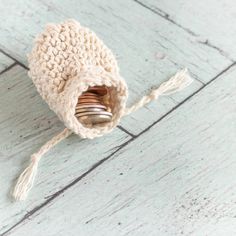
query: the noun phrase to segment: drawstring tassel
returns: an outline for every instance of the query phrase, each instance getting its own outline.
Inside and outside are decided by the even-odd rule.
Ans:
[[[183,69],[177,73],[167,81],[162,83],[157,89],[152,90],[150,94],[142,97],[139,101],[130,107],[125,109],[124,116],[128,115],[134,112],[152,101],[157,99],[161,95],[169,95],[179,91],[185,88],[191,84],[193,80],[190,76],[187,69]]]
[[[72,131],[66,128],[61,132],[55,136],[40,148],[39,151],[31,156],[31,160],[29,165],[22,173],[19,177],[16,184],[12,194],[15,200],[25,200],[30,190],[33,186],[34,181],[35,177],[36,177],[38,164],[42,156],[47,152],[54,146],[67,137],[72,133]]]
[[[157,89],[161,96],[162,95],[169,95],[177,92],[182,90],[188,86],[193,82],[193,80],[190,76],[187,69],[185,68],[177,73],[167,81],[161,84],[159,88]],[[155,97],[155,89],[153,92]]]
[[[13,197],[17,200],[25,200],[29,192],[33,185],[34,180],[37,173],[37,170],[39,161],[37,158],[37,156],[32,156],[31,159],[29,166],[25,169],[19,177],[17,181],[16,185],[13,192]]]

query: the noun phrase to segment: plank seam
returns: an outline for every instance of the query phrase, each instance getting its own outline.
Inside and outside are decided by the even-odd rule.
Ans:
[[[136,135],[130,132],[123,127],[119,125],[116,127],[119,128],[119,129],[127,134],[133,138],[137,136]]]
[[[19,65],[25,69],[29,70],[29,68],[18,60],[6,52],[2,49],[0,47],[0,52],[14,61]]]
[[[66,191],[67,190],[76,184],[81,180],[84,178],[94,170],[113,157],[116,153],[135,140],[140,136],[149,130],[155,125],[161,121],[171,113],[177,109],[187,101],[198,93],[205,88],[210,84],[217,79],[226,72],[236,65],[236,61],[226,68],[219,73],[211,80],[205,84],[192,94],[185,99],[164,115],[154,122],[152,124],[135,136],[130,138],[130,139],[119,146],[118,147],[113,153],[92,165],[92,167],[90,168],[84,173],[75,179],[67,185],[47,198],[47,200],[35,207],[22,217],[22,219],[20,220],[0,235],[1,236],[5,236],[9,233],[15,228],[26,220],[31,216],[51,202]]]
[[[184,30],[186,32],[195,37],[199,37],[200,35],[197,34],[191,30],[174,21],[174,20],[170,18],[169,14],[160,9],[156,7],[154,7],[158,10],[156,10],[146,5],[138,0],[132,0],[135,2],[145,8],[158,15],[168,21],[180,28]],[[216,50],[217,51],[223,56],[232,62],[234,62],[235,61],[231,58],[229,56],[225,51],[218,47],[210,43],[209,40],[207,40],[203,42],[197,42]]]
[[[17,62],[15,62],[0,72],[0,76],[1,75],[13,68],[13,67],[17,65]]]

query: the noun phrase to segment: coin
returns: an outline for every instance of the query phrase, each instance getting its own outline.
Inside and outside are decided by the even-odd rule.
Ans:
[[[78,99],[78,100],[82,98],[88,98],[101,99],[101,96],[100,95],[96,95],[96,93],[94,96],[85,94],[83,95],[81,95]]]
[[[91,104],[96,103],[97,103],[101,104],[102,102],[98,100],[84,99],[83,99],[79,101],[78,104],[87,103],[93,103]]]
[[[77,105],[87,106],[96,105],[101,105],[101,103],[99,102],[92,102],[94,103],[88,102],[82,102]]]
[[[100,102],[103,100],[96,98],[80,98],[78,101],[78,102],[83,101],[87,101],[96,102]]]
[[[92,125],[111,121],[112,117],[111,108],[110,110],[109,104],[110,96],[109,96],[107,88],[104,86],[93,86],[95,87],[90,87],[87,92],[82,93],[80,97],[78,98],[78,102],[75,109],[75,115],[80,122],[87,125]]]
[[[106,106],[99,104],[93,104],[87,105],[81,104],[77,104],[76,109],[78,108],[82,108],[80,109],[85,108],[101,108],[106,109]]]
[[[100,112],[96,111],[91,112],[93,111],[86,111],[88,112],[84,112],[78,113],[77,112],[76,117],[79,117],[91,115],[102,115],[111,116],[112,118],[112,113],[104,111],[98,111]]]
[[[97,100],[101,101],[102,99],[99,97],[95,97],[87,96],[89,97],[83,96],[81,97],[79,97],[78,101],[80,101],[82,99],[88,99]]]
[[[98,112],[107,111],[103,108],[89,108],[85,107],[87,108],[81,108],[83,109],[80,108],[76,109],[76,113],[75,114],[79,113],[88,112]]]
[[[105,115],[86,115],[88,116],[83,116],[78,118],[81,123],[88,124],[97,124],[101,123],[110,122],[112,118],[111,116]]]

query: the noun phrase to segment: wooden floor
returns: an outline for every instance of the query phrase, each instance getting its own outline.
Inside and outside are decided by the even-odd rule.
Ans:
[[[2,0],[0,6],[0,178],[0,235],[21,236],[25,235],[36,236],[122,236],[126,235],[139,236],[147,235],[160,236],[192,235],[201,236],[236,236],[236,230],[236,46],[236,5],[234,0],[174,0],[89,0],[85,1],[77,0]],[[185,90],[174,95],[161,98],[123,119],[119,127],[110,134],[94,140],[81,140],[76,134],[69,137],[44,156],[41,162],[34,188],[25,202],[13,202],[9,195],[12,186],[20,172],[28,164],[29,156],[51,137],[63,129],[63,125],[38,94],[28,75],[27,54],[31,49],[35,35],[42,31],[46,23],[63,21],[68,18],[73,18],[96,32],[113,51],[117,56],[122,74],[129,86],[129,105],[136,101],[154,86],[158,86],[181,68],[188,67],[195,82]]]

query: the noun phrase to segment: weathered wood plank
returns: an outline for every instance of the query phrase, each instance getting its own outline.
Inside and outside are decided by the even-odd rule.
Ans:
[[[200,1],[196,0],[174,0],[176,1],[168,0],[163,1],[161,0],[141,0],[140,2],[144,4],[157,12],[167,18],[189,31],[193,32],[196,36],[196,42],[200,44],[204,44],[210,47],[216,47],[216,50],[225,55],[229,58],[236,60],[236,55],[235,42],[236,38],[235,34],[236,28],[236,18],[235,14],[236,10],[235,1],[233,0],[217,0],[219,1],[211,0]]]
[[[0,206],[0,232],[4,231],[20,219],[30,210],[44,201],[47,197],[60,189],[88,170],[93,164],[113,153],[123,142],[127,141],[129,137],[123,132],[116,128],[113,133],[101,138],[93,140],[82,140],[77,136],[73,135],[58,145],[51,151],[43,157],[39,167],[39,172],[35,187],[30,194],[29,199],[22,203],[12,203],[8,195],[9,191],[16,178],[22,170],[28,163],[30,155],[55,134],[61,131],[64,127],[56,116],[47,106],[38,94],[34,86],[23,68],[17,66],[0,76],[0,109],[1,113],[0,118],[0,177],[1,183]]]
[[[21,0],[17,1],[7,0],[0,7],[1,12],[0,19],[0,27],[1,31],[0,44],[5,50],[22,62],[26,63],[26,53],[29,52],[35,35],[42,31],[45,24],[49,22],[58,22],[68,18],[74,18],[95,31],[116,54],[121,68],[121,73],[127,81],[130,93],[129,104],[131,104],[147,93],[152,86],[157,86],[167,79],[182,67],[188,67],[194,78],[204,82],[208,81],[232,62],[213,48],[210,48],[196,42],[195,37],[173,24],[154,13],[131,0],[114,1],[102,0],[101,1],[89,0],[84,3],[74,0],[66,0],[62,1],[54,0],[47,1],[25,0]],[[152,105],[143,110],[139,113],[134,114],[124,120],[121,124],[132,133],[136,134],[140,132],[165,113],[175,106],[178,102],[198,89],[201,85],[200,81],[195,81],[195,84],[181,97],[173,97],[174,101],[168,98],[162,100],[157,107]],[[133,121],[139,125],[133,125]],[[147,115],[146,110],[150,110]]]
[[[4,54],[0,52],[0,73],[6,69],[7,68],[14,63],[14,61],[8,57],[4,55]]]
[[[236,178],[235,173],[236,163],[235,159],[236,145],[236,114],[235,110],[236,88],[235,78],[236,74],[236,66],[231,71],[209,85],[151,129],[137,138],[115,155],[113,160],[106,162],[72,188],[35,214],[30,216],[30,220],[14,229],[10,235],[40,235],[45,233],[49,236],[56,235],[121,235],[131,235],[140,236],[145,234],[152,235],[189,235],[235,235],[236,223],[235,219],[236,211]]]

